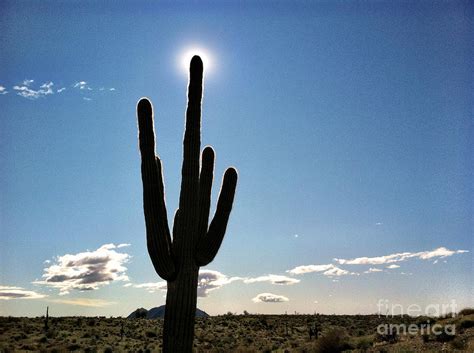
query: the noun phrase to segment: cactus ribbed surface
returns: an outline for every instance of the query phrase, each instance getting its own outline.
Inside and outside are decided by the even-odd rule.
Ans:
[[[199,267],[207,265],[214,259],[222,242],[226,229],[233,202],[237,180],[237,171],[233,168],[228,168],[225,172],[215,214],[208,227],[214,164],[214,150],[209,146],[204,149],[200,158],[201,101],[202,95],[203,63],[199,56],[194,56],[191,61],[185,129],[181,189],[178,209],[175,214],[171,239],[167,216],[161,160],[155,153],[155,139],[152,102],[145,98],[140,100],[137,106],[139,133],[139,143],[142,161],[141,169],[142,173],[144,208],[148,252],[158,275],[167,281],[167,292],[163,339],[163,352],[192,352],[194,332]]]

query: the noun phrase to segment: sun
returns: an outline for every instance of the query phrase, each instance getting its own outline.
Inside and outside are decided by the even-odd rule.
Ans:
[[[187,74],[189,72],[189,68],[190,62],[193,56],[196,55],[200,56],[203,62],[205,73],[209,73],[210,69],[212,69],[212,58],[208,50],[198,47],[194,47],[183,50],[180,56],[180,60],[179,62],[180,66],[180,70]]]

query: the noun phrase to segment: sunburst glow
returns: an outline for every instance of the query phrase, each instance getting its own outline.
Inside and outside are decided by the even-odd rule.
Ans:
[[[190,61],[194,55],[199,55],[203,61],[205,72],[208,73],[212,67],[213,61],[209,51],[202,48],[197,47],[193,47],[185,50],[181,53],[180,58],[179,65],[180,63],[180,69],[187,73],[188,73],[189,69]]]

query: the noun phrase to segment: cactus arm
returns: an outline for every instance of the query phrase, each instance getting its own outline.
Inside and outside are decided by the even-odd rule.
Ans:
[[[211,195],[213,177],[214,161],[214,156],[215,156],[213,148],[208,146],[202,151],[201,164],[201,169],[199,183],[199,196],[198,235],[198,239],[202,239],[206,234],[208,229],[209,213],[210,211]]]
[[[138,104],[137,109],[139,132],[139,143],[142,160],[141,169],[142,175],[144,212],[145,216],[148,251],[154,267],[159,276],[168,281],[175,276],[175,265],[171,255],[172,247],[167,218],[166,206],[164,196],[164,188],[162,174],[161,162],[159,158],[155,156],[155,139],[153,123],[153,109],[150,101],[146,99],[141,99]]]
[[[195,257],[196,263],[200,266],[205,266],[213,260],[217,253],[224,237],[234,198],[237,180],[237,171],[233,168],[228,168],[224,175],[222,186],[213,220],[212,220],[207,233],[198,243]]]

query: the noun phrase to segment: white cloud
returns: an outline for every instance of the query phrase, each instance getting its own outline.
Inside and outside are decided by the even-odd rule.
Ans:
[[[387,255],[375,257],[362,257],[351,259],[333,259],[340,264],[353,265],[376,265],[392,263],[405,261],[412,258],[418,258],[424,260],[435,258],[442,258],[454,255],[454,254],[467,253],[467,250],[450,250],[444,247],[440,247],[431,251],[415,252],[416,253],[408,252],[398,253]]]
[[[321,272],[326,271],[334,267],[334,265],[332,264],[326,264],[324,265],[305,265],[299,266],[287,271],[288,273],[296,275],[307,273],[316,272]]]
[[[162,281],[158,282],[152,282],[137,284],[128,283],[124,285],[124,287],[128,287],[139,288],[144,289],[150,293],[154,293],[160,291],[166,291],[167,287],[167,285],[166,281]]]
[[[12,89],[20,96],[29,99],[33,100],[50,95],[57,94],[64,92],[67,88],[63,87],[55,89],[53,82],[49,81],[44,83],[37,88],[34,87],[35,81],[31,79],[27,79],[18,84],[13,86]],[[77,81],[69,86],[78,90],[74,90],[82,95],[87,93],[89,95],[94,94],[94,90],[91,88],[90,84],[86,81]],[[9,93],[6,87],[0,85],[0,95],[3,95]],[[113,87],[108,88],[102,87],[98,91],[103,91],[112,92],[117,90]],[[93,99],[90,97],[83,97],[83,99],[89,101]]]
[[[400,266],[395,264],[392,264],[386,267],[388,269],[393,269],[400,268]]]
[[[74,298],[70,299],[52,299],[47,301],[51,302],[65,304],[77,306],[94,307],[102,307],[116,304],[115,302],[111,302],[104,300],[100,299],[80,298]]]
[[[35,80],[24,80],[21,85],[16,85],[12,88],[17,92],[17,94],[25,98],[30,99],[37,99],[49,95],[54,94],[53,88],[53,82],[48,82],[43,84],[36,90],[31,87],[34,81]]]
[[[229,277],[217,271],[209,270],[200,270],[198,280],[198,290],[197,288],[198,297],[207,297],[208,293],[213,290],[220,288],[225,285],[233,282],[239,280],[243,279],[239,277]]]
[[[82,291],[89,290],[95,290],[114,281],[129,281],[126,274],[127,268],[123,265],[128,262],[130,258],[128,254],[115,251],[117,246],[113,244],[105,244],[96,250],[73,254],[67,254],[56,258],[54,264],[45,268],[42,280],[38,280],[32,283],[44,285],[59,289],[61,295],[67,294],[72,290],[78,290]]]
[[[363,272],[366,273],[372,273],[379,272],[383,272],[383,270],[378,268],[369,268],[369,270]]]
[[[289,300],[287,297],[270,293],[261,293],[252,299],[253,302],[258,303],[271,303],[288,302]]]
[[[325,264],[323,265],[307,265],[299,266],[287,271],[289,273],[294,275],[298,275],[307,273],[318,272],[322,272],[326,276],[330,277],[337,276],[341,276],[355,274],[346,270],[342,269],[338,267],[333,264]]]
[[[210,270],[200,270],[198,277],[198,284],[197,293],[198,297],[207,297],[210,291],[221,288],[223,286],[239,280],[244,280],[240,277],[229,277],[222,273],[218,271]],[[125,287],[129,287],[138,288],[144,289],[151,293],[159,291],[166,291],[167,287],[167,283],[164,280],[159,282],[153,282],[137,284],[133,284],[129,283],[125,284]]]
[[[86,81],[78,81],[80,82],[76,82],[73,86],[75,88],[77,88],[81,90],[92,90],[89,85],[88,85]]]
[[[128,247],[132,245],[128,243],[127,243],[124,243],[117,245],[117,249],[118,248]]]
[[[4,286],[0,285],[0,300],[24,299],[38,299],[46,297],[47,296],[33,291],[26,290],[21,287],[9,286]]]
[[[271,284],[280,285],[290,285],[295,284],[301,282],[299,281],[301,280],[285,276],[269,274],[270,275],[261,276],[253,278],[247,278],[243,280],[243,282],[249,284],[249,283],[264,282],[270,282]]]
[[[324,272],[323,271],[323,275],[330,277],[338,276],[342,276],[356,274],[340,268],[336,266],[333,266],[333,267]]]

